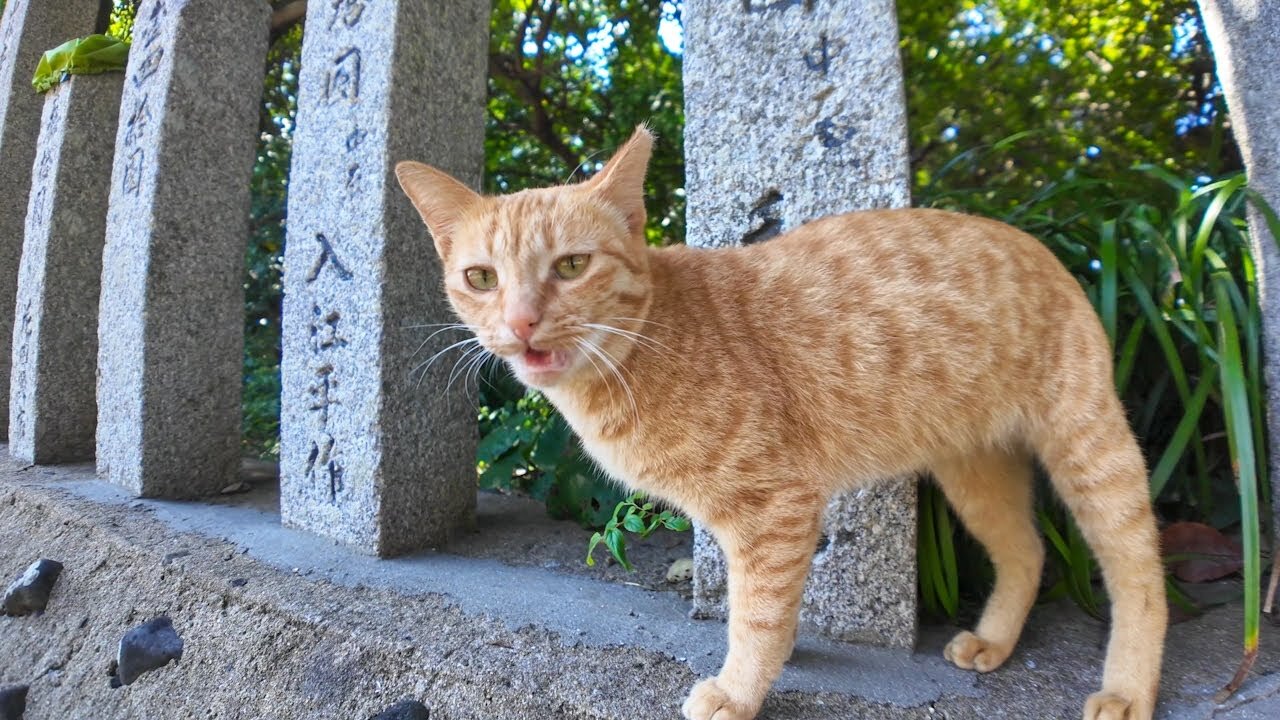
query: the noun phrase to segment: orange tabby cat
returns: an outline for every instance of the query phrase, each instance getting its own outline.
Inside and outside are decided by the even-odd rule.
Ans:
[[[825,507],[832,495],[882,478],[914,472],[931,472],[964,523],[990,552],[998,579],[975,631],[958,633],[944,655],[961,668],[991,671],[1008,659],[1037,593],[1044,553],[1032,516],[1032,458],[1043,463],[1099,560],[1114,606],[1101,691],[1087,698],[1085,720],[1152,717],[1167,619],[1163,575],[1143,459],[1114,390],[1109,342],[1080,286],[1040,242],[1012,227],[986,219],[924,209],[861,212],[816,220],[761,245],[721,249],[647,247],[642,186],[653,138],[642,126],[600,173],[582,184],[482,197],[438,170],[416,163],[400,163],[396,175],[434,237],[451,303],[484,348],[506,361],[524,383],[545,393],[581,437],[587,451],[617,480],[676,505],[716,537],[729,566],[729,651],[719,675],[695,685],[682,708],[690,720],[753,719],[792,649],[801,596]]]

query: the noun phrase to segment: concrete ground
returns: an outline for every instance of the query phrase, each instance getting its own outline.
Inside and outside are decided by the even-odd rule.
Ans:
[[[403,698],[421,699],[438,719],[566,718],[636,720],[678,717],[679,704],[697,677],[714,672],[725,647],[723,623],[688,619],[687,587],[668,585],[662,577],[669,562],[689,552],[684,536],[658,536],[630,552],[641,573],[581,565],[587,533],[570,524],[549,522],[535,504],[483,495],[477,532],[440,551],[385,562],[354,554],[328,540],[280,527],[271,480],[258,471],[247,474],[255,489],[214,504],[137,500],[93,478],[90,468],[28,467],[0,460],[0,580],[6,582],[39,557],[55,559],[66,565],[44,614],[0,620],[0,685],[30,685],[26,719],[367,718]],[[941,648],[956,628],[926,626],[916,653],[846,645],[805,637],[760,717],[773,719],[924,718],[1074,718],[1100,675],[1106,628],[1064,602],[1037,607],[1018,650],[1005,667],[984,677],[955,669],[941,659]],[[1242,691],[1220,708],[1210,700],[1236,669],[1240,643],[1240,609],[1231,603],[1171,628],[1159,718],[1248,720],[1280,717],[1280,628],[1264,622],[1261,657]],[[185,643],[183,659],[121,688],[110,687],[110,667],[123,633],[163,613],[169,616]]]

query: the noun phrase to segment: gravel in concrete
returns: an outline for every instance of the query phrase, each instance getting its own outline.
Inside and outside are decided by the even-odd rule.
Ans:
[[[63,569],[62,564],[53,560],[41,559],[31,564],[22,575],[9,585],[4,594],[2,603],[3,615],[20,616],[45,610],[55,584]]]

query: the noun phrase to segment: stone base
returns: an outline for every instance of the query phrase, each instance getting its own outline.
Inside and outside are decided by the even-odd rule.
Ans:
[[[367,718],[406,698],[428,704],[433,720],[668,720],[679,716],[679,705],[695,681],[716,671],[725,646],[723,623],[690,621],[681,597],[593,579],[618,570],[598,567],[578,576],[588,532],[570,523],[552,523],[538,504],[481,497],[478,534],[447,553],[427,553],[394,561],[378,561],[325,540],[280,527],[270,481],[246,476],[255,489],[213,505],[132,498],[115,486],[93,479],[91,468],[31,468],[0,458],[0,579],[6,583],[41,556],[65,563],[44,614],[0,619],[0,686],[30,685],[25,720],[168,718],[308,720]],[[955,628],[928,628],[917,652],[849,645],[803,636],[760,719],[1074,718],[1100,678],[1106,628],[1065,602],[1036,608],[1018,649],[1005,667],[982,677],[946,665],[940,650]],[[1233,604],[1171,628],[1159,717],[1231,720],[1280,716],[1280,654],[1263,652],[1241,693],[1215,712],[1209,698],[1230,676],[1238,660],[1240,606]],[[109,667],[125,632],[160,615],[168,615],[185,645],[181,661],[145,674],[128,687],[112,689]],[[1280,626],[1262,624],[1262,647],[1280,646]],[[655,536],[663,555],[674,538]]]
[[[827,508],[823,532],[805,588],[801,619],[802,627],[834,639],[894,647],[914,647],[916,640],[916,554],[914,533],[901,530],[916,527],[916,479],[886,481],[876,486],[836,497]],[[724,556],[710,534],[698,529],[695,544],[695,570],[694,617],[719,618],[727,616],[727,578]]]

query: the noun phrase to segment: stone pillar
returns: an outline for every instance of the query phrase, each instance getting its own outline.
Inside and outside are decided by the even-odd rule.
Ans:
[[[1245,162],[1249,187],[1258,192],[1273,209],[1280,214],[1280,80],[1275,71],[1280,38],[1280,0],[1198,0],[1215,61],[1217,76],[1223,88],[1230,114],[1232,130]],[[1262,214],[1252,205],[1248,214],[1253,253],[1257,263],[1259,291],[1263,322],[1264,377],[1266,387],[1267,423],[1271,456],[1269,460],[1275,527],[1280,527],[1280,252]]]
[[[336,0],[310,4],[307,14],[289,200],[283,332],[281,447],[281,511],[284,524],[328,535],[368,553],[387,556],[443,543],[452,528],[472,522],[475,500],[475,403],[458,389],[446,394],[448,368],[441,363],[419,377],[421,325],[455,319],[445,301],[437,258],[419,218],[395,182],[393,164],[403,160],[425,161],[477,186],[482,168],[489,4],[486,0],[423,3],[419,0]]]
[[[737,245],[765,241],[810,219],[860,209],[908,206],[910,200],[906,116],[895,7],[892,0],[686,0],[684,11],[686,37],[684,65],[689,245],[702,246]],[[897,480],[835,499],[828,509],[825,533],[805,590],[802,623],[835,638],[896,646],[913,646],[916,633],[916,489],[914,479]],[[723,615],[726,589],[723,556],[709,535],[698,530],[695,548],[695,615]]]
[[[34,160],[44,98],[33,91],[31,80],[42,53],[70,39],[93,33],[100,20],[101,0],[7,0],[0,24],[0,189],[0,279],[0,436],[8,434],[11,347],[7,344],[13,336],[17,276],[27,210],[32,166]]]
[[[104,255],[100,306],[97,452],[98,474],[143,496],[190,497],[214,493],[235,481],[239,463],[244,257],[249,230],[250,190],[270,15],[266,0],[143,0],[138,9],[119,119]]]
[[[94,456],[96,417],[95,379],[97,348],[97,317],[102,253],[114,146],[108,141],[115,133],[124,76],[118,72],[74,77],[47,92],[34,165],[17,289],[17,312],[14,331],[9,434],[10,454],[27,462],[46,463],[88,460]]]

